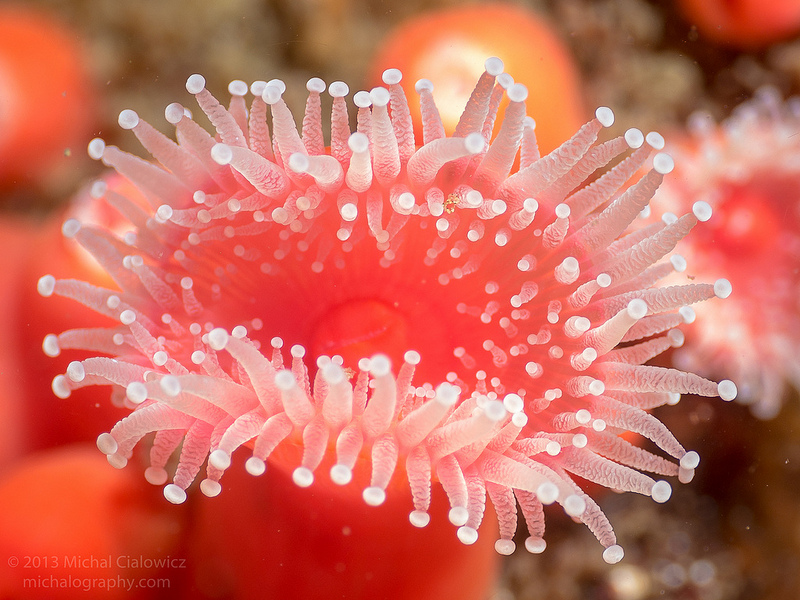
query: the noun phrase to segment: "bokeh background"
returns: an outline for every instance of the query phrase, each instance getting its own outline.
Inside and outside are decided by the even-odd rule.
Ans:
[[[688,399],[657,414],[686,446],[699,451],[703,460],[692,485],[676,486],[672,501],[659,507],[646,498],[607,493],[598,499],[626,548],[626,560],[611,568],[602,562],[597,544],[589,532],[548,511],[548,551],[535,557],[520,550],[507,560],[492,600],[620,599],[789,600],[800,597],[800,418],[796,394],[791,393],[777,419],[756,421],[745,407],[712,399]],[[163,108],[173,101],[190,102],[183,85],[189,73],[204,73],[210,90],[222,97],[231,79],[284,79],[289,105],[301,111],[308,77],[348,81],[353,91],[367,86],[370,60],[395,25],[424,11],[463,3],[448,0],[140,0],[27,0],[24,5],[50,14],[71,28],[92,79],[93,135],[137,152],[135,139],[119,129],[116,118],[122,109],[133,108],[145,119],[166,132]],[[690,114],[701,108],[720,120],[763,85],[775,86],[785,98],[800,91],[800,38],[793,36],[749,50],[718,43],[698,29],[671,0],[529,0],[517,3],[537,13],[566,44],[578,68],[585,107],[611,106],[621,126],[668,132],[681,130]],[[6,216],[56,213],[81,185],[99,174],[102,167],[86,158],[84,145],[65,148],[59,168],[2,182],[0,209]]]

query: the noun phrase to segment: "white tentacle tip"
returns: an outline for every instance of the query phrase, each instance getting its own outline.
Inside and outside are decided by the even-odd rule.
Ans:
[[[94,160],[98,160],[102,159],[104,152],[106,148],[106,144],[104,140],[98,137],[99,138],[93,138],[89,143],[87,147],[87,151],[90,158]]]
[[[228,92],[233,96],[244,96],[247,94],[249,87],[245,81],[241,80],[232,80],[228,85]]]
[[[187,78],[186,84],[186,88],[187,92],[194,95],[199,93],[205,88],[206,84],[206,80],[202,75],[198,74],[194,74]]]
[[[495,543],[495,549],[498,554],[505,556],[509,556],[513,554],[516,549],[516,545],[513,540],[507,539],[498,539]]]
[[[227,345],[230,339],[228,332],[222,328],[214,328],[208,335],[208,342],[210,347],[216,351],[223,350]]]
[[[370,99],[374,107],[383,107],[388,105],[390,100],[390,95],[389,91],[385,88],[380,86],[372,89],[369,93]]]
[[[690,483],[694,477],[695,473],[695,469],[689,469],[679,468],[678,478],[681,483],[686,484]]]
[[[168,105],[165,109],[165,118],[170,124],[175,125],[181,121],[184,116],[190,116],[186,113],[189,112],[179,103],[175,102]]]
[[[284,91],[281,86],[272,81],[267,83],[262,92],[262,100],[267,104],[271,106],[275,104],[281,100]]]
[[[496,57],[491,57],[486,59],[484,66],[485,71],[490,75],[495,77],[499,75],[503,72],[504,67],[504,63],[500,58]]]
[[[674,270],[679,273],[685,272],[688,265],[686,258],[679,254],[676,254],[671,256],[669,260]]]
[[[445,406],[454,406],[460,397],[460,388],[451,384],[446,382],[439,385],[436,389],[434,400]]]
[[[331,480],[338,485],[348,485],[352,480],[353,475],[352,470],[348,466],[341,464],[337,464],[331,467],[330,474]]]
[[[54,334],[48,334],[44,339],[42,344],[42,348],[45,355],[49,357],[56,357],[60,355],[61,351],[60,346],[58,340],[58,336]]]
[[[287,88],[286,83],[282,80],[278,78],[274,78],[265,83],[267,88],[271,86],[277,89],[281,94],[285,93]]]
[[[515,82],[512,76],[508,73],[504,72],[497,76],[496,82],[502,88],[507,91],[513,86]]]
[[[485,416],[493,423],[498,423],[504,420],[508,413],[503,403],[497,399],[489,402],[483,408]]]
[[[603,381],[596,379],[590,383],[588,387],[590,394],[594,396],[599,396],[603,394],[605,390],[605,385]]]
[[[310,165],[310,162],[308,156],[300,152],[296,152],[290,155],[288,163],[290,169],[297,173],[306,173]]]
[[[312,471],[306,467],[301,466],[295,469],[292,475],[292,479],[297,486],[304,488],[306,488],[312,485],[314,480],[314,476]]]
[[[476,542],[478,538],[478,534],[477,530],[471,527],[465,526],[461,526],[457,531],[457,537],[463,544],[468,545],[472,545]]]
[[[156,213],[156,217],[160,223],[164,223],[169,220],[174,216],[174,209],[170,205],[166,204],[162,204],[157,208]]]
[[[524,402],[521,396],[515,393],[509,393],[504,397],[502,401],[505,408],[508,412],[514,414],[519,413],[524,410]]]
[[[680,469],[692,470],[697,468],[700,462],[699,454],[695,451],[688,451],[680,460]]]
[[[595,280],[598,286],[603,289],[607,288],[611,285],[612,281],[611,276],[606,273],[600,273]]]
[[[264,89],[268,83],[263,80],[256,80],[251,83],[250,87],[250,91],[253,96],[260,97],[263,93]]]
[[[545,505],[549,505],[557,500],[559,493],[558,487],[553,483],[548,481],[543,483],[538,486],[535,493],[540,502]]]
[[[413,350],[409,350],[404,353],[404,361],[410,365],[416,366],[420,363],[421,359],[419,352]]]
[[[175,504],[180,504],[184,503],[187,497],[185,490],[174,484],[169,484],[164,487],[164,496],[170,503]]]
[[[671,347],[675,348],[679,348],[683,346],[685,342],[685,334],[681,330],[677,329],[672,329],[667,333],[667,337],[671,343]]]
[[[384,71],[382,75],[382,80],[384,84],[389,85],[394,85],[399,84],[402,79],[402,73],[399,69],[393,68],[389,68]]]
[[[656,503],[665,503],[671,497],[672,489],[669,483],[661,479],[654,484],[651,490],[651,496]]]
[[[544,539],[531,536],[525,540],[525,548],[529,553],[534,554],[541,554],[546,548],[546,542]]]
[[[725,401],[731,401],[735,399],[738,392],[736,384],[730,380],[722,380],[717,385],[719,396]]]
[[[108,464],[116,469],[122,469],[126,467],[129,459],[119,454],[115,453],[106,456]]]
[[[679,308],[678,312],[682,319],[684,323],[689,324],[693,323],[696,319],[696,313],[692,307],[688,306],[684,306]]]
[[[161,486],[167,482],[168,478],[168,473],[164,468],[151,466],[146,469],[144,475],[146,481],[152,485]]]
[[[608,107],[598,107],[595,112],[595,116],[600,123],[604,127],[609,127],[614,124],[615,116],[613,110]]]
[[[210,498],[218,496],[222,490],[221,484],[217,481],[209,479],[204,479],[200,484],[200,490],[205,496]]]
[[[353,102],[357,108],[369,108],[372,104],[372,100],[369,92],[364,90],[360,90],[353,95]]]
[[[415,527],[419,528],[423,528],[427,526],[430,522],[430,516],[427,512],[420,510],[413,510],[409,515],[409,520],[411,524]]]
[[[370,506],[380,506],[385,502],[386,498],[385,490],[376,486],[369,486],[362,491],[362,496],[366,504]]]
[[[126,386],[126,398],[135,405],[140,404],[146,400],[148,396],[147,386],[143,382],[137,381],[133,381]]]
[[[648,309],[648,305],[644,300],[640,299],[634,299],[629,302],[627,308],[627,312],[630,317],[634,319],[638,320],[642,318],[647,315]]]
[[[334,98],[342,98],[346,97],[349,93],[349,86],[345,83],[341,81],[334,81],[329,85],[328,90],[329,95]]]
[[[211,150],[211,157],[217,164],[224,165],[230,164],[233,157],[232,149],[228,145],[221,143],[216,143]]]
[[[732,292],[732,286],[729,280],[722,278],[715,281],[714,286],[714,292],[716,297],[723,299],[729,297]]]
[[[373,377],[382,377],[388,375],[391,371],[391,361],[388,356],[381,354],[377,354],[370,358],[369,365],[369,371]]]
[[[103,433],[98,436],[96,443],[97,447],[102,453],[107,455],[111,455],[117,452],[118,448],[117,442],[113,436],[109,433]]]
[[[434,88],[433,83],[428,79],[423,78],[418,80],[415,84],[415,90],[418,94],[424,91],[432,92]]]
[[[306,86],[307,91],[314,93],[320,94],[324,92],[327,87],[325,81],[318,77],[312,77],[307,81]]]
[[[674,160],[668,153],[660,152],[653,157],[653,169],[660,174],[665,175],[671,172],[674,168]]]
[[[100,199],[107,193],[108,187],[107,182],[101,180],[97,180],[91,184],[90,191],[89,193],[91,198],[96,199]]]
[[[221,449],[215,449],[209,456],[208,462],[212,466],[218,469],[225,470],[229,468],[231,464],[231,457],[229,453]]]
[[[83,381],[86,375],[85,370],[83,364],[79,361],[71,361],[66,370],[66,374],[68,378],[72,381],[77,383]]]
[[[655,131],[650,131],[645,137],[645,139],[652,148],[656,150],[662,150],[665,146],[665,139],[660,133]]]
[[[263,475],[266,470],[266,463],[261,459],[255,456],[251,456],[245,463],[245,468],[248,473],[253,476],[259,476]]]
[[[615,564],[621,561],[624,556],[624,552],[622,547],[616,544],[606,548],[603,552],[602,556],[604,561],[608,564]]]
[[[514,426],[519,428],[523,428],[528,423],[528,419],[527,415],[523,412],[512,413],[512,417],[511,421]]]
[[[519,83],[515,83],[506,91],[510,101],[515,102],[523,102],[527,99],[528,95],[528,91],[527,87],[523,84]]]
[[[583,497],[576,494],[571,494],[565,498],[563,506],[566,513],[572,517],[580,517],[586,511],[586,503]]]
[[[348,147],[355,153],[363,153],[367,151],[369,147],[369,139],[364,133],[358,132],[353,132],[348,139]]]
[[[170,398],[174,398],[179,396],[182,390],[180,380],[176,375],[164,375],[159,381],[159,386],[163,393]]]
[[[295,377],[291,370],[283,369],[276,373],[274,380],[277,387],[282,391],[289,391],[295,388],[297,384]]]
[[[713,213],[712,207],[707,202],[703,201],[699,201],[694,203],[692,207],[692,211],[695,216],[699,221],[704,222],[708,221],[711,217]]]
[[[322,367],[321,370],[323,376],[326,382],[331,385],[336,385],[346,380],[346,374],[343,368],[339,365],[333,362],[329,362]]]
[[[476,154],[481,152],[485,146],[485,142],[484,138],[482,134],[477,132],[473,132],[468,135],[464,138],[464,146],[467,151],[472,154]]]
[[[55,278],[51,275],[48,274],[43,276],[38,280],[37,285],[37,290],[40,295],[44,297],[49,297],[53,294],[56,282]]]
[[[645,141],[645,137],[641,130],[634,128],[630,128],[624,133],[624,138],[629,147],[635,149],[641,147]]]
[[[118,123],[121,128],[126,130],[130,130],[136,127],[139,123],[140,119],[137,113],[130,109],[125,109],[120,112],[118,118]]]
[[[513,77],[508,73],[504,72],[497,76],[497,84],[505,90],[508,91],[515,83]]]
[[[448,514],[448,518],[451,523],[456,526],[461,526],[465,525],[469,517],[469,513],[465,507],[457,506],[451,508]]]

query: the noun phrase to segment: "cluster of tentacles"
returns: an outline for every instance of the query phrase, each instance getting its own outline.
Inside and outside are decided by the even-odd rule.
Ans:
[[[321,464],[329,465],[332,482],[346,486],[360,468],[371,471],[362,498],[374,506],[383,502],[390,482],[406,476],[413,500],[412,525],[427,525],[432,483],[439,481],[451,503],[450,517],[464,543],[475,541],[488,494],[499,519],[498,553],[512,553],[519,505],[530,535],[525,545],[532,553],[544,550],[543,506],[556,502],[591,529],[604,547],[608,563],[623,557],[607,517],[570,475],[666,501],[672,488],[641,471],[689,481],[698,462],[647,409],[677,402],[681,393],[735,397],[735,385],[643,363],[684,339],[676,327],[693,317],[688,304],[731,293],[727,281],[658,288],[658,281],[686,264],[672,249],[697,223],[711,217],[708,205],[699,202],[690,213],[640,228],[635,221],[673,165],[669,155],[655,153],[649,173],[631,182],[664,140],[632,129],[619,138],[600,143],[597,135],[614,120],[606,107],[558,149],[540,158],[532,120],[525,112],[526,89],[506,75],[499,59],[489,59],[453,136],[445,135],[428,80],[417,82],[424,123],[424,144],[417,149],[399,71],[385,72],[386,87],[354,94],[356,131],[351,133],[344,82],[330,84],[331,122],[327,148],[321,118],[324,82],[312,78],[300,136],[278,80],[253,83],[250,107],[244,82],[231,83],[231,104],[225,109],[196,74],[186,84],[216,130],[210,135],[177,103],[166,108],[166,119],[176,127],[176,143],[127,110],[120,114],[120,126],[131,130],[157,162],[146,161],[95,139],[88,151],[132,182],[142,195],[121,194],[102,182],[92,186],[90,203],[108,202],[131,223],[119,238],[105,227],[67,219],[63,232],[89,250],[117,284],[118,290],[46,275],[39,280],[40,294],[71,297],[113,321],[108,327],[73,329],[44,339],[45,354],[76,349],[90,353],[52,381],[60,399],[87,385],[112,385],[112,397],[133,410],[97,442],[113,466],[123,467],[143,437],[155,431],[146,478],[155,485],[167,483],[169,457],[179,457],[164,496],[177,504],[206,464],[200,490],[213,497],[236,449],[249,444],[248,472],[259,475],[276,448],[290,444],[300,450],[292,475],[299,486],[311,485]],[[638,448],[619,435],[630,430],[651,439],[665,455]],[[502,97],[510,99],[498,136],[490,136]]]

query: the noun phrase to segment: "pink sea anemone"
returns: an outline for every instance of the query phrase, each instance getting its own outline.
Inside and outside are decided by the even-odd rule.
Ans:
[[[647,409],[677,401],[682,392],[733,399],[735,385],[643,363],[681,341],[682,307],[731,292],[728,281],[655,288],[681,261],[662,259],[710,210],[704,202],[673,222],[627,230],[673,166],[669,155],[655,153],[652,170],[622,193],[618,192],[664,140],[632,129],[620,138],[597,144],[598,133],[614,119],[606,107],[554,152],[540,159],[525,101],[528,91],[503,72],[502,61],[489,58],[453,137],[445,137],[429,81],[418,81],[425,144],[417,149],[399,71],[386,70],[383,87],[355,93],[357,131],[351,134],[344,82],[326,86],[333,102],[328,150],[320,120],[324,81],[312,78],[300,137],[278,80],[253,83],[249,109],[245,82],[232,82],[227,110],[210,94],[201,75],[190,76],[186,86],[216,129],[216,138],[195,123],[182,105],[169,105],[165,118],[177,128],[177,144],[127,110],[120,114],[120,126],[131,130],[160,164],[150,163],[95,139],[88,152],[132,181],[148,200],[145,206],[97,184],[92,195],[115,206],[134,227],[119,237],[102,228],[67,219],[62,230],[92,253],[119,287],[113,290],[45,274],[39,281],[40,294],[68,296],[107,316],[114,324],[48,335],[42,347],[48,356],[79,348],[93,356],[72,362],[52,383],[59,399],[85,386],[112,385],[113,397],[133,410],[96,443],[114,467],[125,467],[140,439],[155,431],[146,480],[166,484],[169,457],[180,454],[165,498],[179,504],[206,462],[201,492],[214,497],[237,448],[252,447],[245,469],[257,476],[270,464],[289,471],[299,487],[325,476],[342,486],[361,481],[365,503],[377,506],[408,482],[414,507],[409,521],[419,528],[427,524],[433,482],[441,485],[450,502],[449,518],[466,545],[475,542],[488,496],[499,518],[498,553],[513,553],[518,504],[530,532],[525,547],[533,553],[545,549],[543,506],[556,502],[595,534],[612,564],[624,555],[606,516],[570,475],[666,501],[672,488],[640,471],[690,480],[698,462]],[[619,435],[627,430],[642,434],[662,450],[664,456],[634,446]],[[498,136],[490,141],[496,107],[505,94],[510,101]],[[628,156],[586,186],[592,174],[628,152]],[[520,171],[510,173],[520,151]]]
[[[797,293],[800,283],[800,107],[796,100],[784,103],[775,89],[764,88],[751,100],[739,106],[729,118],[717,126],[708,115],[696,113],[689,123],[693,138],[674,142],[677,169],[658,196],[658,207],[679,213],[698,200],[705,201],[722,215],[683,242],[682,249],[689,260],[685,276],[704,278],[723,270],[737,292],[734,299],[710,310],[708,306],[698,305],[695,332],[684,347],[674,353],[677,367],[694,366],[702,375],[734,377],[740,387],[739,401],[750,403],[753,413],[765,419],[776,416],[789,383],[800,389],[800,301]]]

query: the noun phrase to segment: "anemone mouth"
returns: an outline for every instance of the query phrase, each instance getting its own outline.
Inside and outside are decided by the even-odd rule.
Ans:
[[[373,299],[355,299],[334,306],[325,312],[314,324],[310,345],[311,354],[315,357],[322,355],[337,355],[342,357],[344,366],[354,372],[360,359],[383,353],[389,356],[394,364],[401,364],[403,355],[410,347],[410,332],[411,326],[406,316],[396,308],[382,301]]]
[[[791,245],[792,232],[800,228],[800,214],[796,208],[783,205],[782,198],[797,196],[798,188],[796,180],[781,173],[768,171],[743,181],[721,183],[715,191],[717,202],[723,210],[719,218],[714,220],[709,227],[694,239],[694,243],[705,244],[712,252],[720,253],[727,259],[747,266],[748,271],[758,265],[757,270],[770,269],[776,272],[787,268],[779,262],[771,259],[776,255],[775,246]]]

